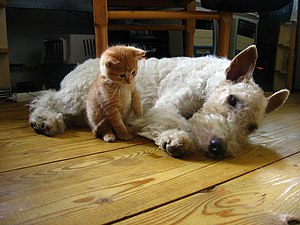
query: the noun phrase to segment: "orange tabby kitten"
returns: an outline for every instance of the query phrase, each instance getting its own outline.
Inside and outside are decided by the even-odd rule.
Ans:
[[[142,116],[142,110],[140,97],[134,83],[134,78],[137,73],[137,67],[138,59],[146,55],[144,50],[128,46],[120,46],[109,47],[103,54],[100,59],[100,73],[92,85],[89,91],[86,104],[88,120],[94,134],[98,137],[103,138],[104,141],[111,142],[116,140],[116,138],[123,140],[130,140],[132,137],[123,121],[128,117],[132,109],[137,116]]]

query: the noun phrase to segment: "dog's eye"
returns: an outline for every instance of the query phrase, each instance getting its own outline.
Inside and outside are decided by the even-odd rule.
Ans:
[[[125,74],[121,74],[120,77],[122,79],[123,79],[127,76]]]
[[[134,76],[136,75],[136,71],[132,71],[131,75]]]
[[[229,95],[228,99],[227,100],[229,105],[233,107],[235,107],[236,106],[238,101],[236,97],[233,95]]]
[[[258,127],[257,124],[253,123],[255,124],[251,124],[248,126],[248,130],[250,134],[251,133],[255,131]]]

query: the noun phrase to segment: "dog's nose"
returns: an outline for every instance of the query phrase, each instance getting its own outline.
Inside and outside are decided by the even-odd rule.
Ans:
[[[213,156],[217,157],[221,157],[225,155],[226,151],[226,146],[222,139],[217,137],[213,137],[210,142],[208,149],[209,153]]]

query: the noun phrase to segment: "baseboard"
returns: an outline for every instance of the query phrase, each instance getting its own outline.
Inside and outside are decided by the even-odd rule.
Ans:
[[[37,91],[33,92],[29,92],[17,93],[12,93],[11,98],[11,100],[18,102],[23,102],[32,101],[34,98],[42,93],[41,91]]]

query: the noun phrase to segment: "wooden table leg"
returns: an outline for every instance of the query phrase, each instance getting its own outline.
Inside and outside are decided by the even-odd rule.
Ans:
[[[185,32],[185,55],[191,57],[195,56],[194,55],[193,51],[194,45],[194,41],[195,23],[195,19],[188,19],[184,22],[186,23],[185,26],[186,28],[184,34]],[[187,11],[196,11],[196,1],[194,1],[187,5]]]
[[[218,21],[219,25],[218,45],[217,55],[224,57],[228,57],[229,47],[230,31],[232,19],[232,13],[230,12],[220,12],[220,17]]]
[[[100,57],[102,53],[108,46],[108,19],[107,4],[107,0],[93,0],[93,11],[94,19],[95,37],[96,57]]]

